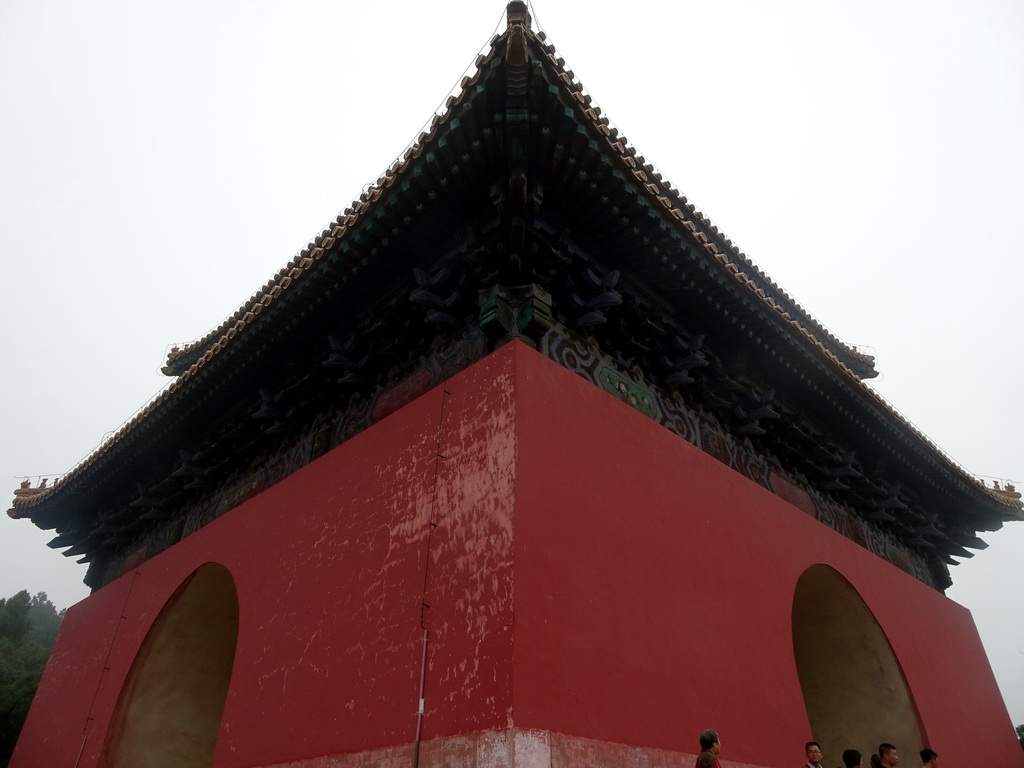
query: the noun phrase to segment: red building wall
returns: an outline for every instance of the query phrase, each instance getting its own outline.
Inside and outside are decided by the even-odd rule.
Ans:
[[[797,579],[811,565],[826,562],[849,580],[873,612],[899,660],[930,743],[950,765],[968,764],[980,742],[992,766],[1024,763],[968,612],[532,350],[515,343],[492,355],[70,609],[11,766],[96,765],[113,710],[138,650],[165,603],[189,574],[206,562],[222,563],[235,578],[240,610],[238,647],[213,764],[227,768],[293,763],[401,746],[394,764],[408,765],[406,746],[416,737],[424,627],[428,634],[422,738],[448,751],[425,751],[426,763],[460,764],[458,736],[510,729],[569,735],[591,752],[505,755],[503,764],[593,765],[601,744],[632,745],[689,766],[699,730],[716,726],[734,764],[784,767],[799,763],[810,732],[793,653],[792,608]]]
[[[555,366],[523,356],[518,390],[532,395],[517,399],[517,422],[515,719],[516,725],[673,750],[695,750],[696,733],[707,726],[719,729],[727,748],[722,757],[779,767],[802,761],[802,743],[812,738],[793,653],[792,609],[797,580],[812,564],[828,564],[847,578],[870,608],[893,648],[915,700],[926,738],[949,764],[971,764],[980,733],[1000,750],[994,765],[1022,765],[1024,761],[969,612],[716,460]],[[906,762],[921,745],[903,745]],[[851,746],[873,751],[877,744]]]

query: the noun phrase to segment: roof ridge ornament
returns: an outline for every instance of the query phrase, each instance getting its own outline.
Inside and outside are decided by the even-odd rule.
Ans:
[[[507,29],[510,30],[515,26],[522,26],[529,30],[531,26],[532,21],[527,4],[524,0],[510,0],[507,7]]]
[[[520,67],[525,65],[527,61],[526,48],[527,35],[530,31],[531,19],[526,2],[522,0],[511,0],[507,7],[507,32],[508,40],[506,58],[507,62],[513,66]]]

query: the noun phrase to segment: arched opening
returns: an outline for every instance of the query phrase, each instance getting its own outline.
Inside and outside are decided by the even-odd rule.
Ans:
[[[823,565],[813,565],[802,574],[796,586],[792,618],[795,657],[806,708],[814,739],[820,742],[827,762],[836,763],[845,749],[858,749],[864,754],[864,763],[881,742],[891,742],[908,755],[920,748],[922,740],[915,706],[897,659],[881,628],[868,607],[850,583],[833,568]]]
[[[151,627],[129,672],[112,719],[101,764],[107,768],[207,768],[211,766],[232,669],[238,634],[238,600],[233,578],[225,567],[211,563],[201,566],[175,591]]]

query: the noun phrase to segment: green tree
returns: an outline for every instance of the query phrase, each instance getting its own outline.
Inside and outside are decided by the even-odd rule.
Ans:
[[[65,611],[58,612],[45,593],[41,592],[32,597],[24,590],[9,598],[0,599],[0,767],[7,766],[27,714]]]
[[[48,649],[52,647],[67,609],[58,611],[45,592],[40,592],[31,598],[28,613],[31,626],[29,638]]]
[[[7,599],[0,599],[0,637],[8,639],[17,646],[23,642],[31,627],[31,622],[29,616],[29,610],[31,603],[31,597],[27,591],[23,590],[12,597]]]
[[[1022,749],[1024,749],[1024,723],[1015,727],[1016,734],[1021,745]]]

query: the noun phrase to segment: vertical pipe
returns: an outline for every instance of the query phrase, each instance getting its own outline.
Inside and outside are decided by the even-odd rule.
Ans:
[[[427,649],[428,637],[428,630],[424,628],[423,634],[420,677],[416,733],[415,736],[413,768],[418,768],[419,760],[422,725],[425,708],[424,688],[425,684],[425,673]]]

